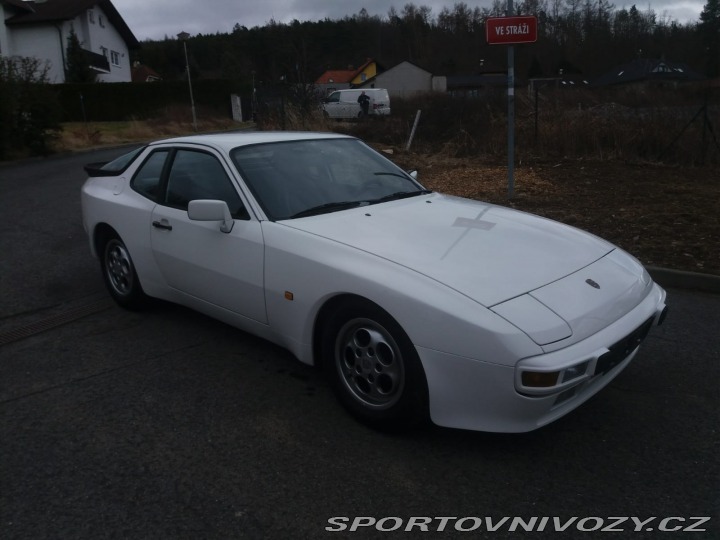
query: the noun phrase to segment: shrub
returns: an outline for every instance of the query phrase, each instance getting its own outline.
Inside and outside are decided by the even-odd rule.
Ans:
[[[50,144],[60,130],[59,119],[59,110],[56,96],[47,80],[47,66],[42,65],[38,59],[17,57],[11,58],[0,56],[0,159],[49,153]]]
[[[567,89],[545,88],[537,96],[518,90],[515,99],[515,155],[518,160],[578,158],[660,162],[686,164],[720,164],[720,138],[717,134],[720,121],[717,104],[719,96],[710,94],[700,87],[679,89],[656,87],[642,87],[616,90]],[[422,113],[412,146],[413,151],[457,157],[476,156],[498,161],[507,157],[507,99],[500,90],[471,98],[458,98],[443,94],[429,94],[408,99],[392,98],[392,116],[359,123],[346,123],[332,129],[350,132],[366,140],[401,147],[407,144],[417,111]]]

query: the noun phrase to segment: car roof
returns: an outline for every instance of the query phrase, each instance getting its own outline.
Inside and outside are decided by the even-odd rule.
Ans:
[[[216,134],[195,135],[166,139],[155,141],[150,145],[169,144],[195,144],[209,146],[221,150],[229,151],[240,146],[264,143],[281,142],[304,140],[333,139],[343,138],[347,139],[352,137],[342,134],[319,132],[294,132],[272,131],[239,131]]]

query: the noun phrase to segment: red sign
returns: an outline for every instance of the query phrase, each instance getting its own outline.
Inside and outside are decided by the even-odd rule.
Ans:
[[[488,44],[513,44],[532,43],[537,41],[537,20],[535,16],[519,16],[515,17],[510,17],[488,18],[485,23],[486,27],[486,37]]]

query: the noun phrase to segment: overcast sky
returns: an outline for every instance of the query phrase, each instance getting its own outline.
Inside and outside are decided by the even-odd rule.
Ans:
[[[160,40],[166,36],[173,37],[183,30],[193,35],[231,32],[236,23],[249,28],[266,25],[270,20],[287,24],[295,19],[301,21],[315,21],[327,18],[337,19],[358,13],[363,7],[371,14],[386,17],[391,5],[399,12],[409,0],[203,0],[111,0],[139,40],[151,39]],[[666,15],[683,23],[697,21],[706,0],[641,0],[635,1],[611,0],[618,9],[636,4],[638,9],[645,10],[650,6],[658,16]],[[432,8],[432,15],[436,16],[445,5],[452,10],[455,0],[419,0],[411,2],[418,6],[428,6]],[[470,8],[491,6],[492,0],[464,0]]]

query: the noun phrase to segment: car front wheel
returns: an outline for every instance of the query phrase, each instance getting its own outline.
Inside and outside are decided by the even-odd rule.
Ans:
[[[379,428],[399,428],[417,425],[427,420],[427,383],[417,352],[408,337],[396,321],[383,310],[373,304],[354,300],[343,306],[334,313],[324,335],[324,363],[340,401],[358,419]]]
[[[130,309],[138,309],[144,306],[146,298],[139,281],[130,255],[124,243],[118,237],[112,237],[105,243],[101,258],[101,264],[105,283],[113,299],[121,306]]]

